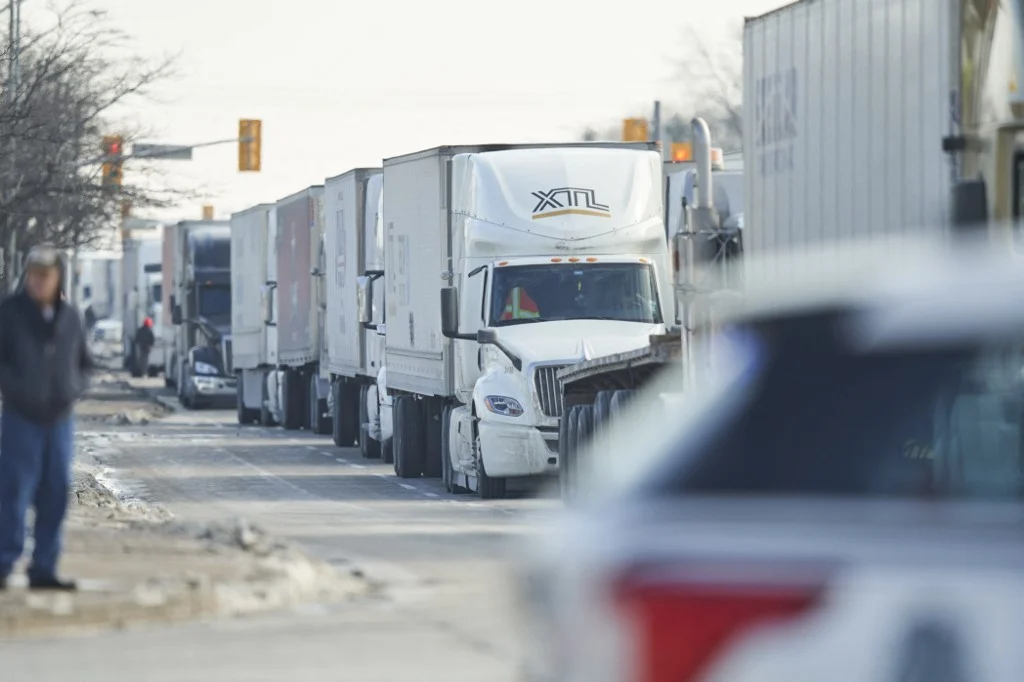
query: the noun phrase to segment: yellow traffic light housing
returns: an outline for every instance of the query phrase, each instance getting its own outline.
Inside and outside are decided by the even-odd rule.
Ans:
[[[202,208],[202,219],[208,221],[214,220],[214,206],[210,205],[204,205]]]
[[[649,135],[648,120],[641,118],[624,119],[623,128],[622,140],[628,142],[640,142],[650,140]]]
[[[107,187],[120,187],[122,183],[123,143],[122,136],[118,135],[103,136],[102,147],[103,159],[101,185]]]
[[[238,171],[243,172],[259,172],[261,168],[261,120],[249,119],[242,119],[239,123]]]

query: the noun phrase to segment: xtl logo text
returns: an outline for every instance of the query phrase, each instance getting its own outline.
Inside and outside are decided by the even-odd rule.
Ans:
[[[568,215],[579,215],[610,218],[610,207],[597,202],[594,189],[584,188],[564,187],[549,190],[531,192],[538,201],[533,210],[533,219],[538,219]]]

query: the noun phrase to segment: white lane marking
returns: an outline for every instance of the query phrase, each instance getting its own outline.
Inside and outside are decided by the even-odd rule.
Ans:
[[[367,468],[363,465],[352,463],[347,464],[352,468],[360,469],[364,469]]]
[[[417,491],[416,487],[409,484],[401,483],[397,484],[403,488],[407,490]]]
[[[439,496],[438,494],[430,492],[424,492],[423,495],[429,498],[438,498]]]
[[[324,498],[282,478],[223,448],[219,450],[235,461],[257,473],[262,478],[282,484],[302,494],[315,499],[321,500],[343,505],[356,510],[379,516],[385,515],[376,510],[349,502]]]

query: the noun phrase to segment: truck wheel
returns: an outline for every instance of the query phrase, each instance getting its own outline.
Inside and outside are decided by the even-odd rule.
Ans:
[[[301,380],[301,374],[293,369],[285,369],[282,374],[282,424],[284,429],[293,431],[301,429],[303,422],[302,407],[304,392]]]
[[[318,393],[317,389],[318,377],[316,373],[311,373],[309,379],[308,408],[308,426],[310,431],[315,434],[321,435],[325,435],[332,432],[333,428],[332,422],[333,420],[326,416],[327,410],[327,400],[318,398]]]
[[[269,394],[267,384],[268,376],[264,374],[261,378],[261,406],[259,412],[259,423],[264,426],[269,427],[278,426],[269,408]]]
[[[351,447],[360,443],[360,428],[364,422],[362,417],[365,407],[359,397],[365,395],[364,387],[358,385],[352,382],[337,380],[333,383],[332,390],[334,391],[332,419],[332,431],[335,444],[340,447]]]
[[[244,374],[240,372],[237,375],[236,403],[237,411],[237,420],[240,425],[248,425],[260,422],[260,410],[256,409],[246,408],[244,404]]]
[[[478,477],[479,493],[482,500],[504,499],[506,495],[506,482],[504,478],[491,478],[486,472],[482,462],[481,463]]]
[[[576,423],[579,406],[572,406],[569,411],[562,416],[559,426],[559,482],[563,500],[568,500],[571,496],[574,456]]]
[[[451,494],[464,494],[469,492],[467,489],[459,485],[455,481],[456,474],[452,465],[450,447],[450,438],[449,434],[450,430],[452,407],[447,404],[442,411],[441,420],[441,445],[440,449],[442,472],[442,478],[445,491]]]
[[[609,407],[609,415],[616,415],[622,412],[634,395],[634,391],[630,390],[618,390],[613,393]]]
[[[394,463],[395,473],[401,478],[416,478],[422,475],[424,467],[424,450],[421,406],[417,400],[408,396],[396,396],[394,407],[395,412],[394,421]]]
[[[191,385],[189,368],[187,364],[183,364],[181,370],[181,375],[180,385],[178,389],[178,394],[179,402],[185,409],[190,410],[196,409],[195,401],[189,393],[189,386]]]
[[[381,459],[384,464],[392,464],[394,461],[394,437],[391,439],[381,444]]]
[[[367,459],[377,459],[381,458],[381,443],[369,436],[369,413],[367,403],[369,387],[365,385],[359,387],[358,421],[359,425],[358,438],[360,450],[363,457]]]
[[[576,425],[576,458],[574,464],[579,462],[579,456],[580,452],[587,444],[594,431],[594,409],[593,405],[582,405],[578,411]]]
[[[442,478],[443,474],[442,467],[442,458],[443,454],[442,445],[443,414],[444,404],[437,400],[424,401],[423,413],[424,449],[425,456],[423,466],[423,476],[427,478]]]
[[[610,416],[610,409],[612,398],[615,392],[611,390],[603,390],[598,392],[595,397],[593,419],[595,429],[600,428],[607,422]]]
[[[148,368],[146,373],[149,378],[154,378],[158,376],[160,372],[159,368],[153,367]]]

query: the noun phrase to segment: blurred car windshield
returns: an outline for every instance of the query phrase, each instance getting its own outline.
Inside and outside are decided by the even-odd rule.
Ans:
[[[787,333],[783,340],[757,332],[741,351],[746,359],[698,404],[675,401],[668,409],[683,410],[668,422],[664,410],[648,409],[664,433],[648,438],[652,452],[631,476],[648,494],[780,495],[1010,499],[1024,495],[1024,341],[944,347],[912,347],[857,353],[813,334]],[[643,449],[636,438],[654,423],[630,428],[633,452]]]

